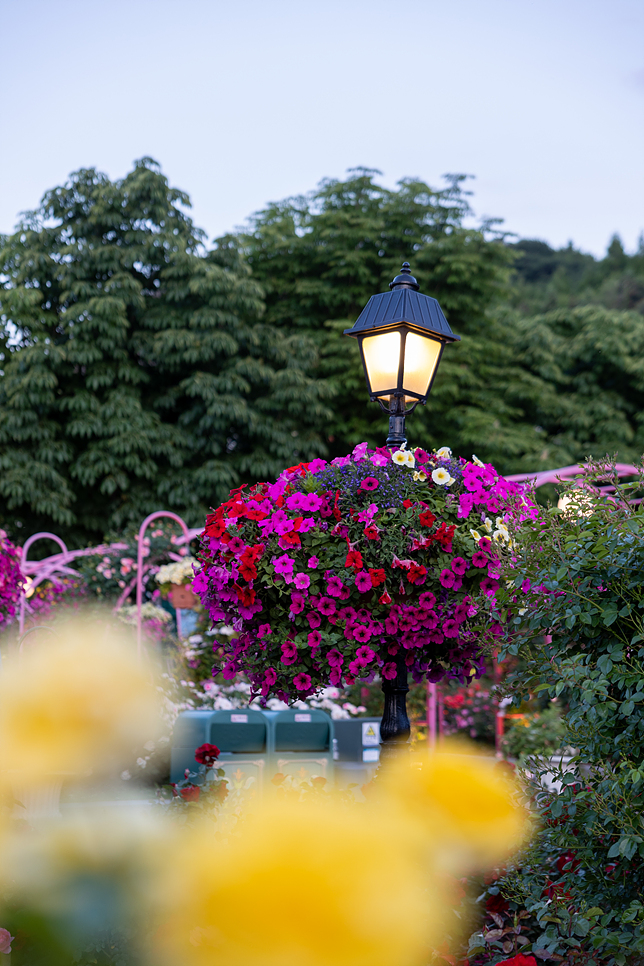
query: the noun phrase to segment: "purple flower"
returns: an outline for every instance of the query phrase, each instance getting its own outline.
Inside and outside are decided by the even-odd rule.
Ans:
[[[443,623],[442,628],[443,633],[446,637],[451,638],[458,637],[459,631],[459,626],[457,621],[453,619],[448,619]]]
[[[461,557],[456,557],[452,560],[451,565],[453,572],[460,576],[462,576],[466,571],[468,567],[466,560]]]
[[[319,614],[314,612],[307,613],[307,619],[311,628],[315,629],[320,627],[322,620]]]
[[[226,548],[230,551],[237,555],[241,553],[244,550],[246,546],[242,540],[238,536],[234,536],[228,543]]]
[[[318,605],[318,609],[323,615],[328,616],[333,615],[336,610],[336,606],[335,601],[328,597],[322,596],[319,600]]]
[[[331,576],[328,580],[326,588],[327,592],[330,596],[338,598],[341,594],[344,585],[343,584],[340,578],[336,576]]]
[[[353,629],[353,635],[355,639],[361,643],[365,643],[371,638],[372,634],[370,629],[358,623]]]
[[[454,573],[450,570],[444,569],[439,576],[439,580],[441,584],[444,588],[453,588],[455,581],[455,577]]]
[[[419,602],[420,606],[426,608],[433,609],[436,603],[436,599],[434,594],[430,591],[426,591],[421,594],[419,598]]]
[[[311,686],[311,678],[307,673],[301,672],[293,678],[293,682],[295,687],[298,691],[308,691]]]
[[[397,670],[395,662],[389,662],[384,664],[381,671],[382,677],[388,680],[392,680],[396,678]]]
[[[297,659],[297,650],[294,644],[290,641],[287,641],[282,644],[282,652],[281,663],[288,665],[294,663]]]
[[[350,620],[355,619],[356,615],[356,610],[352,607],[345,607],[338,611],[338,618],[346,621]]]
[[[319,558],[314,555],[308,559],[307,566],[311,569],[316,569],[319,564]]]
[[[316,630],[312,630],[308,635],[308,643],[312,648],[316,648],[320,646],[321,640],[321,634]]]
[[[366,593],[372,589],[372,585],[371,578],[366,571],[360,571],[356,574],[354,582],[357,588],[361,593]]]
[[[339,667],[334,667],[331,671],[329,677],[330,684],[334,686],[338,687],[342,686],[342,673]]]
[[[369,646],[362,646],[356,650],[356,658],[359,665],[365,667],[375,659],[376,654]]]
[[[476,551],[472,557],[472,562],[473,566],[479,568],[483,568],[487,566],[488,562],[488,557],[486,553],[482,551]]]
[[[328,652],[327,657],[327,661],[329,665],[333,668],[339,668],[344,662],[344,657],[337,649],[333,649]]]
[[[298,590],[303,590],[307,589],[310,585],[310,577],[303,573],[296,573],[294,580],[295,585]]]

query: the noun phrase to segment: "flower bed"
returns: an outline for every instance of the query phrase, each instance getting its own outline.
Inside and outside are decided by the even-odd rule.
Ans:
[[[481,648],[485,638],[500,633],[502,627],[479,608],[480,596],[493,594],[512,545],[511,530],[525,511],[524,488],[500,478],[492,466],[453,457],[446,447],[431,455],[422,450],[369,450],[363,442],[348,456],[328,462],[318,460],[287,469],[274,484],[262,483],[232,491],[230,499],[209,516],[201,544],[202,571],[192,583],[213,620],[231,623],[239,635],[227,643],[223,675],[230,679],[243,669],[257,692],[286,700],[307,696],[319,688],[375,677],[395,678],[397,662],[403,661],[415,679],[439,680],[447,674],[468,677],[482,673]]]

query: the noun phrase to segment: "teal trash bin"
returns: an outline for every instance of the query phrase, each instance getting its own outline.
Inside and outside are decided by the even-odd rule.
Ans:
[[[210,728],[209,724],[214,712],[210,710],[183,712],[178,716],[174,726],[172,739],[170,781],[175,782],[183,780],[186,768],[193,772],[198,772],[199,766],[194,757],[195,751],[199,746],[209,741]]]
[[[333,721],[325,712],[313,709],[306,711],[289,709],[282,711],[265,713],[271,720],[272,741],[271,768],[272,773],[281,773],[303,781],[318,777],[323,777],[331,781],[333,777]]]
[[[217,746],[221,750],[217,764],[223,771],[229,787],[229,795],[236,799],[261,795],[266,775],[268,757],[270,753],[270,727],[266,716],[260,711],[248,708],[212,712],[208,725],[208,742]]]

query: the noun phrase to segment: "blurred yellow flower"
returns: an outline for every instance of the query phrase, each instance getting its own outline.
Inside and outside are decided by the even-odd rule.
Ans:
[[[177,855],[168,870],[162,895],[167,907],[164,929],[160,930],[158,956],[162,963],[207,966],[218,963],[228,966],[420,966],[426,962],[426,943],[441,937],[446,911],[438,884],[433,883],[419,856],[415,822],[399,825],[398,809],[347,807],[337,804],[304,804],[285,801],[271,803],[246,819],[224,847],[213,835],[212,825],[191,830],[177,846]]]
[[[521,845],[525,838],[527,829],[527,812],[513,802],[512,789],[508,782],[494,772],[491,760],[467,753],[467,746],[454,746],[461,753],[434,753],[419,770],[401,762],[385,771],[382,779],[383,793],[388,799],[396,801],[403,812],[423,826],[431,837],[430,850],[437,868],[461,875],[476,868],[485,868],[504,859]]]
[[[422,470],[418,471],[414,471],[413,476],[413,480],[417,482],[424,482],[427,478],[427,474]]]
[[[53,773],[99,773],[116,769],[121,761],[131,759],[133,747],[154,735],[160,726],[158,694],[152,682],[150,668],[139,661],[126,633],[117,633],[109,623],[95,620],[91,623],[79,621],[58,625],[56,636],[50,634],[29,646],[22,654],[5,663],[0,684],[0,777],[23,786],[39,784]]]

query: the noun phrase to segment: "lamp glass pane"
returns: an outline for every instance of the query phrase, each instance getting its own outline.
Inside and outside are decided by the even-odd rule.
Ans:
[[[379,394],[397,388],[400,353],[400,333],[395,331],[371,335],[362,339],[362,346],[370,390],[374,394]]]
[[[434,339],[409,331],[406,338],[403,385],[403,389],[425,396],[439,359],[442,343]]]

